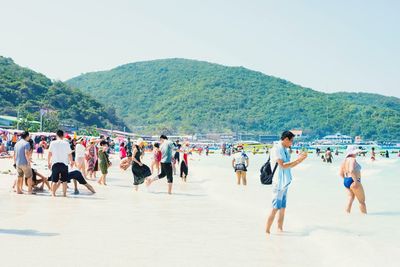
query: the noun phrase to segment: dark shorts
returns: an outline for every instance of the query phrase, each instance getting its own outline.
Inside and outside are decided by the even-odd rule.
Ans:
[[[176,152],[174,156],[174,158],[178,164],[180,161],[180,153],[178,152]]]
[[[169,183],[173,183],[173,173],[172,164],[170,163],[162,163],[161,161],[161,172],[158,176],[159,179],[164,178],[166,175],[168,182]]]
[[[180,171],[180,177],[183,177],[183,174],[186,178],[188,174],[188,166],[186,164],[184,160],[181,162]]]
[[[68,180],[68,166],[63,163],[54,163],[52,167],[52,182],[53,182],[57,183],[60,179],[61,181],[62,182],[67,182]]]
[[[87,182],[84,178],[81,172],[77,170],[73,171],[72,171],[68,173],[68,182],[71,182],[72,179],[76,180],[78,183],[83,185],[87,184]]]
[[[246,168],[245,164],[236,164],[234,169],[236,173],[238,171],[247,172],[247,168]]]

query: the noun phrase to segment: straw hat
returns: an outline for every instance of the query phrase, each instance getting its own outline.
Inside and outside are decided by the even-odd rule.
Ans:
[[[136,142],[137,145],[141,145],[144,141],[142,138],[138,138]]]
[[[362,152],[362,150],[353,145],[349,146],[348,146],[346,150],[346,157],[350,156],[351,155],[356,155],[361,152]]]
[[[96,138],[92,137],[90,140],[91,144],[92,143],[96,142]]]

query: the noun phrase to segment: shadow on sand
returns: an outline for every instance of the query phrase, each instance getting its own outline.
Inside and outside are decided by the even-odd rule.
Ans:
[[[180,193],[174,193],[173,191],[172,196],[176,195],[177,196],[182,196],[199,197],[204,197],[208,195],[204,194],[196,194]],[[168,195],[168,193],[166,192],[150,192],[148,193],[155,194],[164,195]]]
[[[368,213],[367,217],[368,215],[375,216],[400,216],[400,211],[383,211],[381,212],[376,212]]]
[[[309,236],[315,232],[319,231],[330,232],[338,234],[341,234],[354,236],[363,236],[367,235],[367,233],[355,232],[354,230],[343,228],[338,227],[320,226],[315,226],[313,227],[309,227],[304,229],[300,231],[285,231],[281,233],[275,234],[278,235],[285,236],[298,237],[302,237]]]
[[[48,237],[57,236],[60,234],[56,233],[50,233],[40,232],[36,230],[28,229],[21,230],[15,229],[0,229],[0,235],[4,234],[11,235],[27,236],[31,236]]]

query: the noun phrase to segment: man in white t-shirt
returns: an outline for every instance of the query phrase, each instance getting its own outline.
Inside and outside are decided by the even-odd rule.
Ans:
[[[72,152],[68,141],[63,140],[64,136],[64,132],[61,130],[57,130],[57,140],[51,142],[49,147],[48,160],[48,168],[52,170],[51,180],[53,181],[52,188],[52,196],[56,196],[56,192],[61,182],[63,185],[63,196],[66,197],[67,184],[68,180],[68,163],[70,163],[72,168],[73,166]]]

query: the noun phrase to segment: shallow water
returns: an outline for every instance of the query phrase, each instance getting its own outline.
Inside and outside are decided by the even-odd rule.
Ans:
[[[369,215],[361,215],[355,202],[351,214],[345,214],[344,209],[347,199],[341,178],[337,176],[340,159],[334,158],[334,163],[330,166],[311,155],[304,163],[293,170],[294,180],[289,190],[287,214],[285,220],[285,233],[277,235],[274,224],[273,234],[269,237],[264,234],[265,220],[270,209],[271,197],[271,187],[261,185],[258,176],[260,167],[266,159],[265,155],[251,155],[247,187],[237,186],[231,164],[231,158],[214,155],[207,157],[194,155],[190,161],[188,183],[183,183],[176,175],[173,196],[166,195],[166,179],[154,183],[148,192],[143,185],[138,193],[132,191],[132,178],[130,172],[119,172],[116,161],[110,172],[107,187],[95,187],[98,193],[92,197],[81,187],[81,195],[67,198],[52,198],[45,194],[35,196],[19,195],[9,192],[14,176],[0,174],[0,239],[3,245],[1,250],[2,261],[7,266],[39,265],[44,266],[125,266],[129,265],[146,266],[363,266],[398,266],[400,246],[400,235],[397,227],[400,222],[400,181],[399,176],[400,162],[398,158],[385,159],[381,158],[372,163],[369,159],[359,158],[363,167],[362,180],[366,193]],[[0,170],[9,169],[12,162],[1,160]],[[38,161],[38,168],[46,174],[44,161]]]

